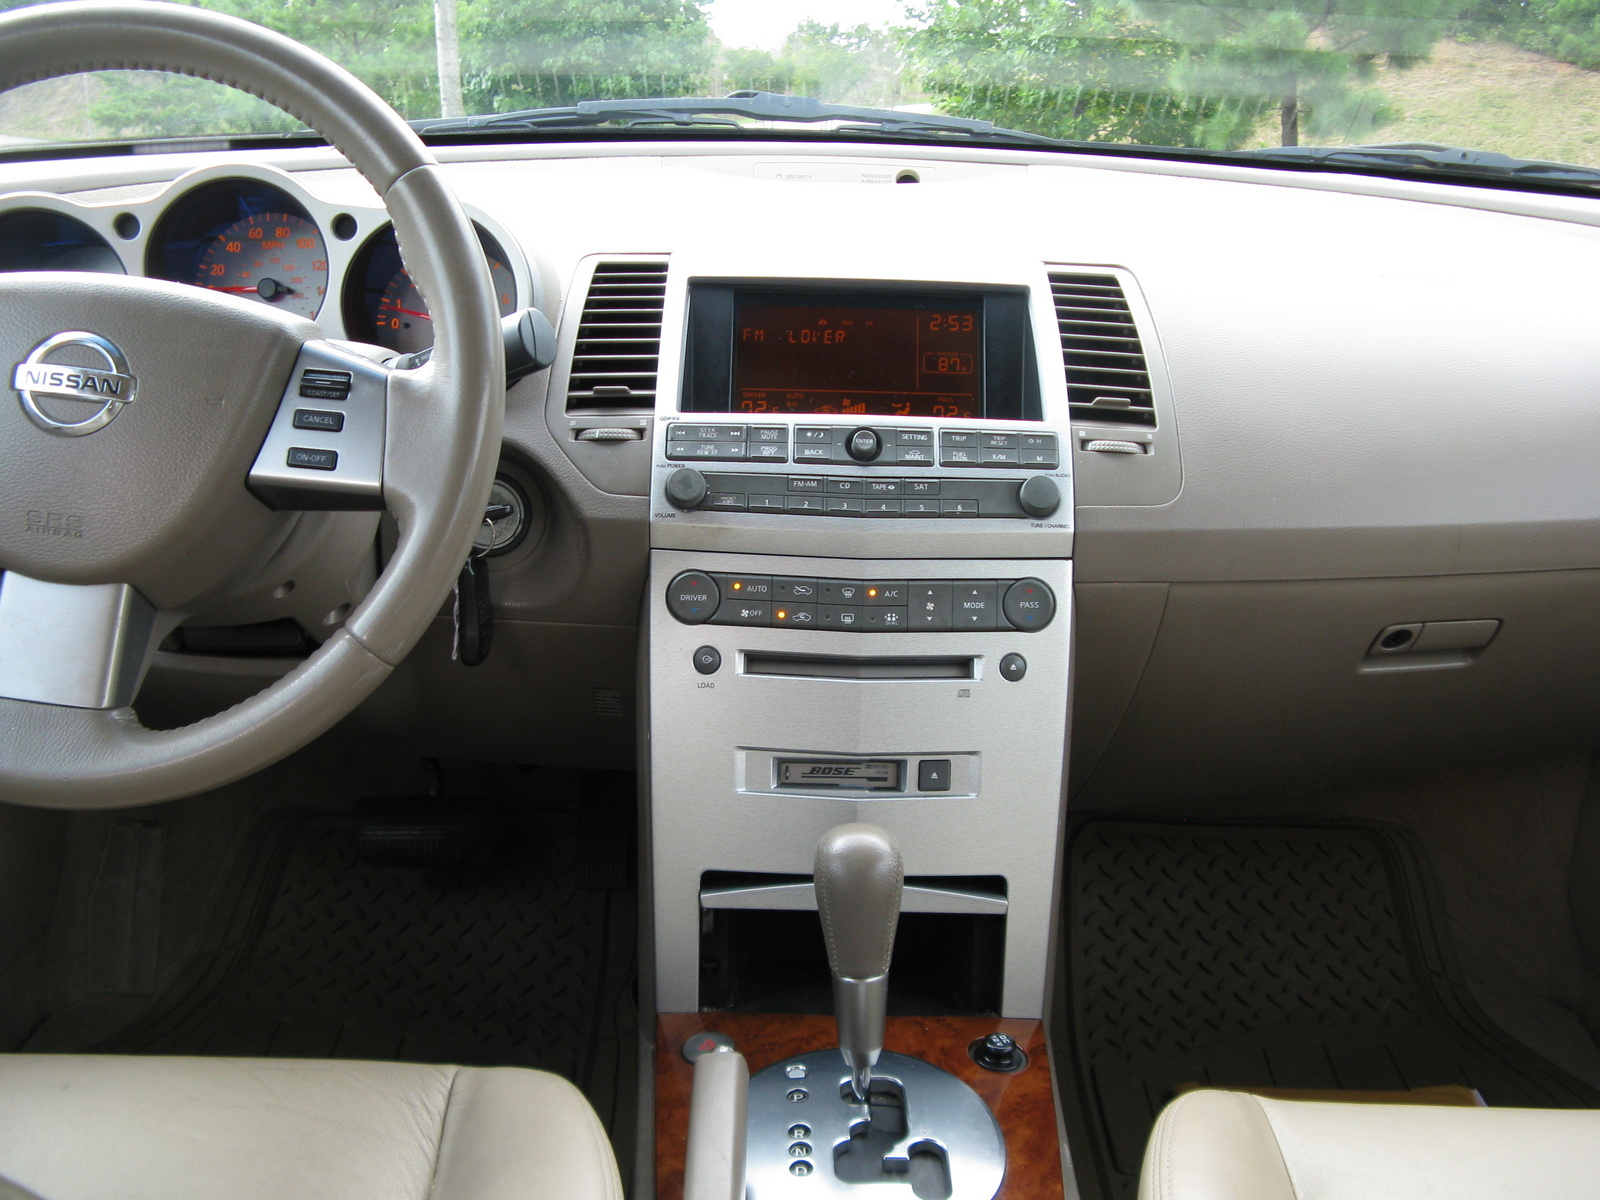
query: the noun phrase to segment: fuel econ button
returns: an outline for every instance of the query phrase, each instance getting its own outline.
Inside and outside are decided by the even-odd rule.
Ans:
[[[675,576],[668,585],[666,600],[669,611],[680,623],[695,624],[706,622],[716,611],[721,599],[720,589],[708,574],[695,571],[686,571]]]

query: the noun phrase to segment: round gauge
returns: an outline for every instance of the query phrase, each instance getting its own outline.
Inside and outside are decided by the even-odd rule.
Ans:
[[[433,343],[432,325],[427,306],[405,268],[391,226],[378,234],[360,251],[349,274],[345,302],[346,329],[349,337],[373,342],[395,352],[408,354],[429,348]],[[492,236],[479,227],[478,232],[502,317],[517,310],[517,286],[505,252]]]
[[[0,214],[0,271],[49,270],[125,273],[121,261],[103,237],[81,221],[69,216],[46,210],[30,209]]]
[[[196,277],[189,281],[214,290],[232,293],[281,307],[309,319],[314,318],[321,307],[328,281],[327,252],[319,229],[309,218],[285,212],[264,212],[245,216],[219,229],[202,248],[196,264]]]

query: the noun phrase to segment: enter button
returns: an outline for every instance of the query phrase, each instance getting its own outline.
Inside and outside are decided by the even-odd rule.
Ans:
[[[924,792],[948,792],[951,787],[951,760],[941,759],[922,759],[918,765],[918,790]]]

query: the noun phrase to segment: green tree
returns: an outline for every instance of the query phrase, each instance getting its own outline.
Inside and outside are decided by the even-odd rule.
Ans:
[[[1170,76],[1177,91],[1189,96],[1236,97],[1276,109],[1282,145],[1299,145],[1302,134],[1361,137],[1393,117],[1379,93],[1360,86],[1372,78],[1379,63],[1403,69],[1423,60],[1463,6],[1460,0],[1131,0],[1135,11],[1185,47]]]
[[[927,0],[909,12],[923,27],[911,35],[907,44],[921,84],[941,111],[1064,138],[1164,145],[1234,146],[1242,142],[1260,118],[1261,100],[1251,95],[1211,95],[1174,88],[1173,73],[1183,63],[1183,46],[1112,0]]]

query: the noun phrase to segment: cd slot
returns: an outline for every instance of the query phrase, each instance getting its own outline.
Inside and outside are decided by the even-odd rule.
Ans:
[[[829,680],[968,680],[978,678],[978,658],[971,656],[848,656],[796,654],[761,651],[744,651],[742,674],[748,676],[807,678]]]

